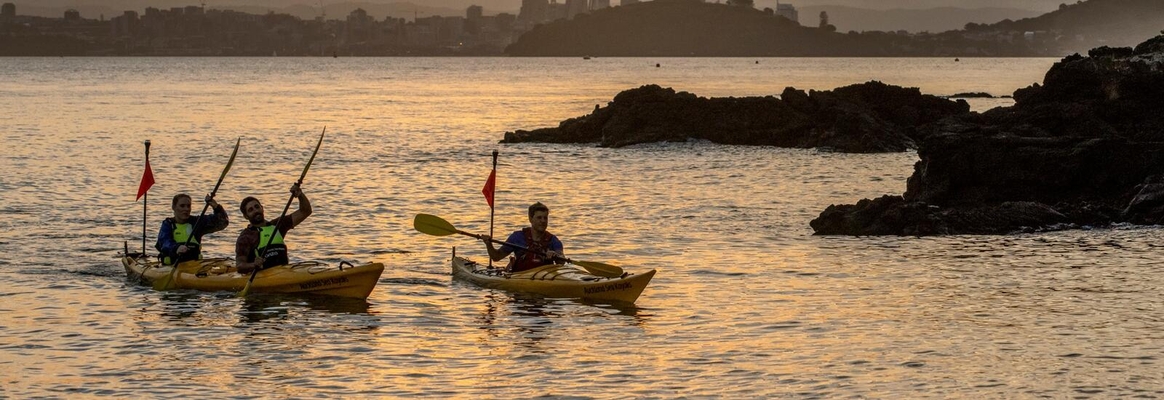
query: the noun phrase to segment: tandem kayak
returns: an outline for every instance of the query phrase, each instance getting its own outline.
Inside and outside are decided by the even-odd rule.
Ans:
[[[383,263],[371,263],[356,265],[344,262],[337,266],[331,266],[318,262],[302,262],[268,268],[258,272],[250,288],[250,293],[313,294],[366,299],[375,287],[384,269]],[[242,291],[251,275],[238,273],[233,260],[221,258],[182,262],[174,281],[174,288],[208,291]],[[123,257],[122,261],[129,278],[151,283],[170,274],[173,267],[160,265],[158,261],[150,261],[146,258]]]
[[[578,298],[595,301],[634,303],[656,273],[653,269],[644,273],[631,274],[610,278],[589,274],[586,270],[570,264],[553,264],[515,273],[508,272],[503,268],[490,268],[462,257],[453,256],[451,261],[453,276],[482,287],[517,292],[532,293],[551,298]]]

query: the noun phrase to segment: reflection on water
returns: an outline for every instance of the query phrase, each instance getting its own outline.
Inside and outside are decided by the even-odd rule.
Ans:
[[[603,312],[609,315],[631,317],[632,319],[619,322],[631,326],[641,326],[647,323],[649,316],[639,314],[640,308],[632,304],[598,304],[578,299],[548,299],[538,295],[487,290],[481,297],[479,316],[475,320],[491,339],[507,341],[516,345],[537,350],[541,341],[546,338],[557,334],[556,327],[560,320],[576,317],[579,305],[589,313]],[[507,326],[502,324],[514,320],[521,321],[518,326]],[[554,351],[544,348],[540,351]]]
[[[0,397],[282,397],[438,397],[442,398],[617,397],[675,398],[1164,397],[1164,368],[1159,368],[1164,317],[1158,259],[1164,229],[1136,227],[982,237],[815,237],[807,223],[829,205],[903,192],[916,154],[853,154],[687,143],[642,145],[622,149],[546,144],[496,146],[502,131],[550,125],[587,112],[623,89],[653,82],[708,96],[775,94],[787,87],[825,89],[875,78],[937,94],[977,91],[1003,94],[1038,80],[1052,60],[966,60],[955,65],[929,60],[773,60],[740,66],[730,59],[674,59],[665,70],[634,67],[644,59],[564,60],[456,59],[14,59],[1,63],[0,110],[22,110],[1,129],[0,197]],[[242,197],[283,198],[323,124],[329,133],[303,185],[316,212],[287,238],[292,259],[382,261],[388,268],[366,302],[327,298],[154,290],[127,280],[115,253],[141,246],[142,202],[133,202],[142,168],[142,140],[152,139],[151,160],[156,179],[148,208],[149,245],[172,192],[209,192],[238,136],[243,138],[239,155],[217,196],[231,214],[232,226],[205,239],[207,256],[230,256],[240,224],[236,205]],[[494,149],[500,149],[495,229],[502,233],[525,225],[527,204],[541,200],[553,210],[550,230],[563,239],[569,256],[619,265],[630,271],[660,270],[633,307],[494,292],[450,279],[449,250],[483,261],[483,248],[469,237],[429,237],[410,227],[415,213],[437,214],[468,232],[489,232],[489,210],[481,194]]]

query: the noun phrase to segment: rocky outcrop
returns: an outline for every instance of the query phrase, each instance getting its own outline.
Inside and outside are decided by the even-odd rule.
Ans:
[[[618,147],[642,143],[683,141],[698,139],[724,144],[759,145],[799,148],[824,148],[842,152],[866,153],[903,151],[915,148],[923,133],[932,130],[927,127],[948,116],[970,114],[966,101],[951,101],[934,96],[921,94],[917,88],[904,88],[873,81],[826,91],[803,91],[788,87],[779,97],[705,98],[652,84],[621,92],[605,107],[597,106],[591,114],[563,121],[555,128],[507,132],[502,142],[598,143],[607,147]]]
[[[860,201],[854,205],[829,206],[811,225],[817,234],[895,234],[900,235],[1004,233],[1025,230],[1109,224],[1115,222],[1154,224],[1164,222],[1164,101],[1158,100],[1164,91],[1164,35],[1130,49],[1097,48],[1085,56],[1073,55],[1052,66],[1042,84],[1015,91],[1015,106],[994,109],[985,113],[954,116],[934,124],[918,146],[919,160],[902,196]]]

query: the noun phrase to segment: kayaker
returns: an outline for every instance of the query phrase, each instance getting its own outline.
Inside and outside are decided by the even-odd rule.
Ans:
[[[236,266],[239,273],[248,274],[256,268],[263,269],[289,263],[287,248],[283,241],[288,231],[300,224],[312,213],[311,203],[302,191],[297,183],[291,187],[291,195],[298,199],[298,208],[292,213],[270,221],[265,220],[264,209],[259,200],[253,197],[244,198],[241,203],[240,208],[249,225],[241,232],[236,243]]]
[[[192,200],[190,196],[184,193],[179,193],[172,198],[173,217],[164,219],[159,230],[155,247],[159,251],[163,264],[170,265],[185,261],[201,259],[201,243],[204,235],[220,231],[226,228],[229,223],[228,216],[224,208],[208,195],[203,201],[214,210],[211,215],[203,215],[198,218],[191,218],[191,210]]]
[[[549,208],[538,201],[528,208],[530,226],[513,232],[505,242],[525,247],[530,251],[526,251],[507,245],[502,245],[499,249],[494,247],[490,235],[477,235],[485,244],[492,261],[500,261],[513,252],[514,257],[510,259],[508,269],[513,272],[517,272],[532,269],[544,265],[552,263],[555,258],[564,258],[562,242],[554,235],[547,231]]]

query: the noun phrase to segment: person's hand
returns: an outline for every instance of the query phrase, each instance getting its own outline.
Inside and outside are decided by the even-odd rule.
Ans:
[[[290,192],[294,197],[299,197],[303,195],[303,193],[298,183],[296,183],[291,187]]]
[[[247,274],[262,266],[265,262],[265,258],[258,256],[256,256],[253,263],[245,264],[241,264],[238,269],[238,272],[242,274]]]
[[[473,236],[482,241],[487,243],[491,242],[491,236],[484,234],[478,234]]]
[[[546,253],[547,258],[552,260],[555,259],[564,259],[563,255],[562,254],[552,250],[547,250]]]
[[[219,206],[219,205],[208,193],[205,198],[204,200],[207,205],[211,208],[216,210]]]
[[[186,245],[181,245],[176,249],[177,254],[183,254],[190,250],[189,249]]]

